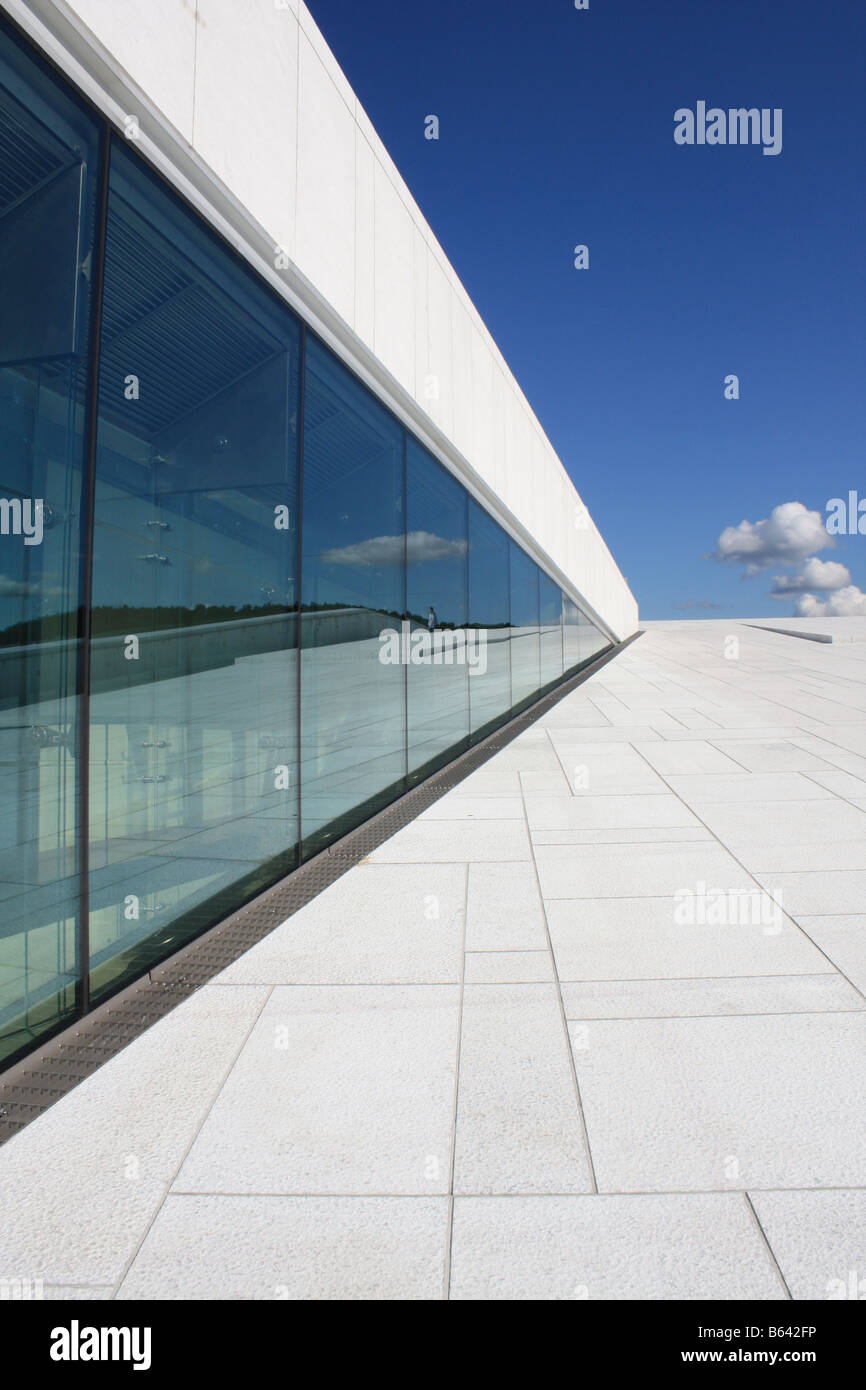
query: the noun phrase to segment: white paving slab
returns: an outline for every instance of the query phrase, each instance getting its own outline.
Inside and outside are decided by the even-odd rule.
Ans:
[[[671,775],[666,779],[672,791],[690,805],[699,809],[704,803],[709,808],[717,808],[721,803],[732,802],[739,805],[756,801],[765,802],[816,799],[827,799],[832,793],[821,774],[812,776],[800,773],[755,773],[739,772],[734,774],[726,773]],[[866,782],[862,788],[866,795]]]
[[[798,918],[804,915],[860,915],[866,902],[866,870],[845,870],[833,871],[816,869],[794,872],[762,871],[755,869],[755,878],[765,888],[782,894],[786,911]]]
[[[708,742],[688,739],[669,743],[643,745],[636,741],[636,748],[657,772],[665,776],[673,774],[720,773],[732,774],[737,771],[737,761]]]
[[[582,798],[603,794],[612,795],[635,795],[662,794],[669,790],[666,783],[628,744],[584,745],[559,743],[554,733],[552,739],[557,751],[562,769],[573,795]],[[526,785],[525,790],[530,793],[531,788]]]
[[[853,1302],[866,1300],[866,1190],[763,1191],[750,1194],[753,1206],[793,1298]]]
[[[465,984],[497,984],[545,982],[553,980],[553,964],[549,950],[538,951],[524,950],[467,952],[465,959]]]
[[[448,1191],[458,1010],[457,987],[424,986],[288,987],[276,988],[177,1177],[173,1190],[224,1193],[429,1195]]]
[[[448,793],[418,817],[418,822],[430,821],[493,820],[523,820],[523,805],[520,797],[475,797],[459,794],[456,790]]]
[[[590,798],[573,798],[530,796],[525,798],[527,816],[531,831],[570,830],[700,827],[700,820],[674,795],[670,793],[650,796],[630,795],[619,796],[598,794]]]
[[[820,973],[830,967],[827,959],[802,929],[783,914],[778,923],[778,931],[767,931],[761,923],[743,922],[701,923],[676,918],[676,903],[671,897],[625,897],[617,899],[561,900],[547,902],[547,917],[559,978],[564,981],[668,979]],[[767,897],[762,905],[772,906]]]
[[[696,821],[692,825],[680,827],[662,827],[633,828],[613,827],[602,829],[559,829],[531,831],[533,846],[554,845],[634,844],[651,843],[686,843],[715,842],[711,832]]]
[[[760,739],[729,738],[723,742],[715,737],[714,741],[730,760],[735,761],[749,771],[760,772],[819,772],[829,770],[826,761],[794,744],[789,740],[780,737],[772,740]]]
[[[855,806],[835,797],[803,800],[786,799],[781,806],[778,801],[726,801],[715,804],[703,804],[701,810],[702,819],[718,838],[727,844],[759,841],[765,845],[803,846],[811,843],[834,844],[840,841],[866,842],[866,814]]]
[[[787,1295],[743,1196],[731,1194],[694,1195],[561,1197],[455,1198],[451,1275],[451,1298],[480,1300],[781,1299]]]
[[[806,775],[809,781],[842,797],[856,798],[866,798],[866,780],[851,773],[838,769],[826,771],[814,771]]]
[[[589,1192],[592,1181],[575,1092],[573,1071],[557,993],[554,985],[465,985],[459,1067],[454,1190],[467,1193],[556,1192]]]
[[[114,1290],[112,1285],[44,1285],[42,1295],[45,1301],[105,1301],[111,1298]]]
[[[838,969],[860,990],[866,993],[866,913],[852,915],[800,916],[798,920],[800,926]]]
[[[542,892],[545,899],[672,895],[681,890],[698,889],[698,885],[705,884],[716,890],[752,890],[757,886],[753,878],[724,847],[718,844],[682,844],[646,843],[641,845],[565,846],[539,846],[535,852]]]
[[[0,1190],[7,1194],[0,1230],[0,1266],[6,1278],[42,1278],[46,1284],[113,1284],[136,1249],[267,998],[268,989],[250,986],[229,990],[209,986],[193,996],[0,1148]]]
[[[782,844],[731,836],[728,842],[731,850],[743,864],[757,875],[779,875],[791,872],[853,870],[866,870],[866,842],[860,839],[847,839],[834,843]]]
[[[856,1013],[787,1014],[667,1019],[637,1019],[570,1024],[589,1139],[600,1191],[657,1191],[732,1188],[857,1186],[866,1168],[866,1014]]]
[[[401,830],[367,857],[370,863],[418,863],[511,862],[530,858],[529,839],[525,822],[522,818],[466,821],[458,819],[415,822]]]
[[[466,941],[466,951],[547,950],[548,944],[545,918],[534,865],[529,861],[507,864],[472,863],[468,867],[468,883]]]
[[[866,1279],[862,1242],[866,1087],[866,667],[856,647],[805,642],[741,627],[738,659],[727,659],[731,622],[660,623],[418,818],[0,1149],[4,1218],[0,1226],[0,1275],[43,1280],[46,1297],[219,1299],[722,1298],[835,1297]],[[0,988],[22,968],[0,951]]]
[[[552,772],[530,771],[519,773],[522,792],[527,795],[572,796],[572,788],[564,771]],[[863,794],[866,795],[866,783],[863,783]]]
[[[437,1299],[442,1296],[448,1235],[448,1198],[365,1197],[173,1196],[168,1198],[120,1288],[120,1299],[367,1300]]]
[[[558,746],[578,748],[584,744],[595,745],[604,743],[630,745],[636,742],[662,740],[662,735],[649,725],[639,725],[594,727],[576,727],[558,731],[561,735],[557,740]]]
[[[658,980],[589,981],[578,983],[562,983],[562,995],[566,1018],[573,1020],[790,1013],[843,1012],[866,1009],[866,1002],[860,992],[835,972],[808,975]]]
[[[462,972],[467,870],[465,865],[366,864],[339,879],[217,977],[215,983],[382,984],[459,982]]]

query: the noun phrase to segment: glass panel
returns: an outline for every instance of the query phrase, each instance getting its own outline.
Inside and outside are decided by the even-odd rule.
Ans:
[[[79,616],[92,601],[89,803],[91,991],[98,1001],[296,866],[300,858],[336,838],[534,699],[540,689],[610,645],[594,625],[318,340],[309,335],[301,387],[301,326],[284,304],[117,140],[112,153],[100,368],[92,594],[80,589],[89,337],[101,127],[0,23],[0,433],[3,476],[0,516],[0,1063],[74,1017],[80,1002],[79,860],[81,847],[78,684],[83,674]],[[299,497],[300,390],[304,389],[304,497]],[[298,574],[299,518],[303,517],[303,581]]]
[[[463,487],[411,437],[407,445],[407,613],[401,648],[406,664],[408,707],[408,768],[415,781],[460,752],[468,742],[469,698],[469,672],[478,669],[474,643],[467,644],[467,495]]]
[[[562,597],[560,589],[546,574],[540,573],[540,608],[541,620],[540,643],[541,667],[541,684],[546,685],[559,679],[563,671],[562,623]]]
[[[309,336],[306,352],[303,477],[301,758],[302,830],[305,854],[344,833],[404,789],[406,768],[405,667],[399,657],[399,632],[405,609],[405,546],[403,498],[404,434],[398,423],[318,341]]]
[[[564,669],[567,671],[579,665],[581,661],[580,642],[580,612],[576,604],[567,596],[563,594],[563,611],[562,615],[563,631]]]
[[[481,658],[470,677],[470,713],[473,738],[483,737],[491,726],[509,716],[511,703],[510,640],[509,539],[502,530],[473,499],[469,502],[469,624],[479,630],[478,647]]]
[[[514,542],[510,542],[511,663],[512,707],[518,709],[526,705],[540,686],[539,648],[539,571],[537,566]]]
[[[581,661],[587,661],[604,649],[609,645],[608,640],[581,609],[580,616],[581,650]]]
[[[90,311],[88,274],[93,247],[100,130],[0,27],[0,542],[0,1062],[34,1045],[41,1035],[69,1021],[75,1009],[79,973],[77,780],[80,533]]]
[[[91,958],[94,995],[106,991],[217,919],[296,864],[297,824],[296,711],[297,429],[300,329],[294,317],[118,144],[112,152],[100,381],[91,656]]]

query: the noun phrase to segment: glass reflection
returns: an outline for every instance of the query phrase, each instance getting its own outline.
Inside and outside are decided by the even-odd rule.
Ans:
[[[580,614],[577,606],[567,595],[563,594],[562,603],[563,643],[564,669],[567,672],[581,663],[580,641]]]
[[[405,551],[403,495],[404,433],[396,421],[318,341],[309,336],[306,355],[304,415],[301,658],[301,746],[302,836],[307,854],[345,832],[404,789],[406,772],[405,666],[391,660],[379,636],[386,630],[400,629],[405,609]]]
[[[296,651],[298,324],[118,146],[112,153],[102,337],[92,599],[90,808],[91,962],[94,994],[106,990],[249,896],[254,887],[295,865],[297,840]]]
[[[410,437],[407,449],[407,618],[402,640],[410,639],[406,666],[408,729],[408,770],[414,781],[462,750],[468,740],[470,668],[467,663],[466,628],[468,612],[467,583],[467,493],[451,474]]]
[[[469,605],[470,625],[484,634],[486,657],[483,667],[474,671],[470,683],[470,706],[472,735],[474,739],[482,738],[498,722],[509,715],[511,703],[509,543],[505,531],[471,498],[469,504]]]
[[[0,1016],[0,1061],[32,1046],[43,1033],[64,1023],[75,1009],[79,966],[79,829],[77,814],[79,716],[76,689],[79,654],[80,565],[84,436],[90,331],[90,281],[100,149],[99,125],[69,100],[5,33],[0,33],[0,488]]]
[[[562,596],[559,587],[545,574],[539,571],[540,633],[540,684],[545,686],[559,679],[563,673]]]
[[[607,648],[609,640],[370,392],[140,160],[126,141],[112,139],[108,207],[97,207],[105,130],[0,24],[0,798],[0,1060],[28,1049],[83,1008],[83,964],[95,1002],[144,971],[528,705],[557,679]],[[91,379],[96,227],[107,216],[95,460],[84,432],[96,384]],[[82,591],[90,500],[85,482],[94,463],[92,589]],[[84,724],[77,697],[89,670],[89,762],[83,769]],[[82,888],[88,886],[90,959],[83,962]]]
[[[511,540],[510,545],[511,691],[512,708],[519,710],[527,705],[541,684],[539,641],[539,567]]]

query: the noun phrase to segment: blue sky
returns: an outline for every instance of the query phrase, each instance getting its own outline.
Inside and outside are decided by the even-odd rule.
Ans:
[[[573,0],[309,0],[311,12],[513,370],[649,618],[790,615],[796,603],[815,613],[835,594],[835,607],[856,611],[866,590],[866,534],[839,537],[833,548],[818,548],[826,533],[794,511],[747,535],[745,546],[727,541],[731,561],[710,559],[726,526],[755,525],[789,502],[822,514],[830,497],[866,494],[864,244],[866,6],[860,0],[590,0],[590,10],[575,11]],[[701,100],[725,110],[734,107],[782,108],[783,151],[765,157],[760,146],[679,146],[674,142],[674,113]],[[781,599],[770,596],[773,578],[779,574],[813,593],[813,608],[792,592]],[[725,376],[740,377],[740,400],[724,400]],[[591,266],[574,270],[573,247],[587,244]],[[425,116],[441,121],[439,141],[424,139]],[[848,568],[843,571],[801,566],[814,557]]]

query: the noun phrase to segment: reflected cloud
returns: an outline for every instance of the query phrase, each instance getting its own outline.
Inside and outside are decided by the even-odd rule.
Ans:
[[[0,599],[7,598],[29,597],[33,596],[41,598],[58,596],[63,593],[62,587],[45,583],[40,579],[29,581],[18,580],[7,575],[0,574]]]
[[[352,545],[325,550],[320,557],[324,563],[362,567],[397,565],[403,564],[404,548],[404,539],[402,535],[392,535],[372,538]],[[409,566],[441,559],[466,556],[468,546],[466,540],[449,540],[425,531],[412,531],[405,537],[406,557]]]

